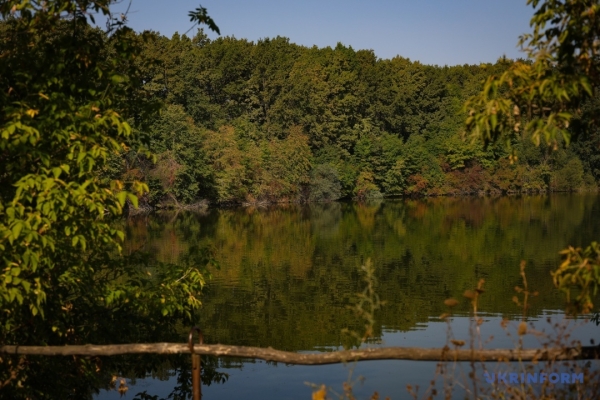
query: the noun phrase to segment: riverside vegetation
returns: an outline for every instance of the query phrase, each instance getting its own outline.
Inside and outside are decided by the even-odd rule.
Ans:
[[[166,106],[159,116],[150,120],[147,128],[138,130],[137,144],[144,144],[156,157],[155,163],[131,146],[131,150],[113,155],[106,173],[115,179],[144,181],[151,190],[139,200],[148,207],[178,207],[206,200],[219,204],[235,204],[268,202],[327,201],[343,198],[362,198],[396,195],[423,196],[431,195],[596,190],[600,177],[600,134],[597,129],[585,129],[600,104],[597,97],[585,99],[582,106],[588,111],[569,132],[576,138],[568,148],[566,138],[558,138],[550,148],[513,137],[510,143],[520,156],[511,163],[508,157],[511,152],[504,143],[491,142],[486,149],[480,143],[460,140],[467,114],[464,103],[481,91],[481,82],[531,62],[500,59],[494,64],[454,66],[429,66],[404,58],[378,59],[371,50],[355,50],[340,43],[334,48],[302,47],[281,36],[252,42],[230,36],[210,41],[201,30],[191,38],[177,34],[168,39],[155,32],[146,33],[142,57],[156,61],[142,71],[145,89]],[[532,115],[523,120],[523,125],[534,120]]]
[[[122,256],[123,232],[111,224],[126,208],[189,205],[205,199],[221,204],[379,197],[383,195],[419,195],[595,189],[599,178],[598,136],[599,28],[600,6],[597,1],[528,0],[535,7],[534,32],[523,41],[529,50],[527,62],[501,59],[493,65],[450,67],[425,66],[400,57],[381,61],[370,51],[357,51],[341,44],[332,49],[304,48],[279,37],[254,43],[229,37],[211,41],[200,31],[192,38],[176,35],[169,40],[154,32],[136,33],[109,13],[113,0],[7,0],[0,3],[0,245],[2,268],[0,278],[1,342],[19,344],[66,344],[156,340],[175,336],[192,321],[213,255],[208,250],[178,264],[153,263],[139,254]],[[99,359],[50,360],[2,355],[0,387],[9,398],[76,398],[108,377],[110,369],[134,368],[134,364],[103,364]],[[575,310],[589,312],[598,282],[598,245],[586,249],[568,248],[564,262],[554,276],[556,285],[567,292],[574,286],[580,289],[573,297]],[[192,20],[219,31],[203,7],[190,14]],[[467,133],[488,145],[459,140],[465,118]],[[91,26],[103,15],[109,18],[106,31]],[[222,379],[215,373],[206,378]]]

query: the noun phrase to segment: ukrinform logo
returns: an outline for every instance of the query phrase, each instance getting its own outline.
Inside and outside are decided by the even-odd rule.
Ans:
[[[484,377],[487,383],[522,384],[532,384],[549,382],[554,384],[557,383],[567,384],[576,383],[583,383],[584,378],[583,373],[576,374],[574,373],[570,374],[566,373],[552,373],[548,374],[544,373],[489,373],[485,372]]]

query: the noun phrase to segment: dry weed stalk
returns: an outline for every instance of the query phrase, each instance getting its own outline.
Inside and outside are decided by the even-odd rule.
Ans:
[[[366,263],[360,267],[365,286],[362,292],[356,295],[358,300],[356,304],[351,307],[355,312],[358,318],[364,321],[364,331],[361,333],[345,329],[341,332],[357,340],[360,345],[367,343],[369,339],[374,337],[375,313],[385,304],[376,292],[377,280],[375,274],[375,269],[370,259],[367,259]],[[354,378],[353,373],[356,366],[356,361],[349,366],[349,371],[347,380],[343,382],[342,393],[337,392],[331,388],[328,388],[324,385],[317,385],[307,382],[305,383],[313,388],[312,400],[326,400],[328,393],[341,400],[357,400],[352,390],[356,384],[364,382],[364,377],[361,376]],[[375,392],[368,400],[380,400],[379,393]]]
[[[597,361],[582,362],[549,360],[543,363],[536,361],[529,363],[519,362],[515,364],[506,361],[494,364],[492,373],[489,364],[476,360],[476,350],[484,348],[480,328],[484,321],[478,314],[479,297],[484,293],[483,287],[484,281],[480,279],[475,290],[466,290],[462,296],[470,300],[469,346],[473,353],[473,358],[469,363],[469,373],[465,374],[462,363],[454,361],[440,362],[437,366],[435,376],[421,398],[426,399],[434,399],[439,393],[435,387],[437,379],[442,378],[443,388],[442,394],[445,399],[521,399],[526,400],[572,399],[583,399],[600,398],[599,371],[593,368]],[[568,319],[553,323],[549,317],[547,321],[551,326],[551,332],[539,331],[528,319],[527,312],[531,298],[537,296],[538,292],[529,290],[525,269],[526,263],[522,261],[520,267],[522,286],[515,287],[516,294],[512,300],[521,310],[521,317],[517,324],[505,318],[501,322],[501,328],[511,340],[518,352],[523,350],[525,334],[536,337],[544,348],[564,348],[581,346],[581,342],[571,340],[571,334],[576,326]],[[447,322],[447,348],[451,359],[451,345],[455,350],[465,345],[467,341],[456,338],[451,326],[452,308],[460,303],[454,299],[446,299],[445,304],[450,308],[450,312],[439,317]],[[582,377],[583,383],[573,378],[568,384],[563,382],[550,382],[550,376],[563,379],[562,375]],[[418,388],[409,385],[406,390],[415,399],[419,398]],[[454,391],[458,386],[465,392],[459,394]],[[485,343],[493,340],[492,336]],[[503,379],[508,376],[509,380]]]

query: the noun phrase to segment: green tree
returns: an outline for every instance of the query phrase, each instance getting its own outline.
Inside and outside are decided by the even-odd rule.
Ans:
[[[7,329],[14,328],[17,308],[24,306],[34,315],[43,314],[47,293],[61,284],[83,288],[91,276],[80,253],[86,254],[90,244],[96,243],[107,251],[118,250],[122,233],[110,227],[105,214],[120,215],[127,198],[136,204],[137,196],[124,190],[121,182],[103,180],[95,171],[102,167],[108,155],[123,150],[131,129],[125,118],[135,111],[125,102],[130,93],[141,89],[134,69],[119,71],[136,54],[128,31],[120,27],[110,35],[89,28],[85,13],[88,7],[108,14],[109,1],[85,2],[83,9],[75,2],[57,1],[42,5],[32,2],[9,1],[2,3],[0,11],[4,20],[2,24],[2,84],[0,124],[1,130],[0,149],[3,168],[0,210],[0,247],[3,257],[2,301]],[[142,185],[133,185],[138,194],[146,188]],[[87,275],[84,284],[80,274]]]
[[[161,201],[189,204],[199,200],[202,196],[207,197],[211,193],[212,185],[208,163],[203,153],[203,136],[201,130],[195,126],[192,118],[186,114],[182,106],[170,104],[165,107],[160,117],[154,119],[148,129],[149,143],[149,150],[157,155],[157,162],[148,172],[148,178],[157,180],[160,184]]]
[[[272,139],[267,146],[269,156],[266,161],[267,165],[267,172],[268,180],[265,194],[270,197],[277,199],[286,198],[293,201],[299,200],[302,189],[309,183],[309,171],[311,167],[311,154],[307,136],[303,134],[300,127],[292,127],[289,131],[288,135],[284,140]]]
[[[136,207],[137,196],[148,189],[146,185],[133,180],[127,188],[122,181],[109,178],[107,162],[128,149],[132,133],[131,121],[143,121],[156,110],[157,103],[145,90],[138,58],[144,36],[139,37],[109,14],[112,0],[62,0],[42,1],[8,0],[0,2],[0,295],[1,320],[0,342],[19,344],[72,344],[100,338],[94,334],[103,329],[97,318],[118,313],[124,317],[153,320],[158,327],[161,315],[191,317],[190,311],[199,305],[198,293],[204,282],[203,266],[196,263],[166,268],[140,268],[140,261],[128,260],[119,256],[124,233],[116,228],[111,218],[121,214],[127,201]],[[26,379],[35,382],[42,372],[52,370],[50,362],[14,357],[2,357],[0,372],[3,393],[12,398],[66,398],[74,389],[58,384],[55,392],[22,383]],[[94,367],[92,363],[78,362],[68,371],[88,376]],[[90,27],[96,14],[109,19],[108,32]]]

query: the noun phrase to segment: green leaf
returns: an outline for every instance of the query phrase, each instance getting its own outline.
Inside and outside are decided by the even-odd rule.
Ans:
[[[591,85],[586,77],[583,77],[580,82],[581,85],[585,91],[589,96],[592,96],[593,94],[593,90]]]
[[[77,164],[81,164],[82,161],[86,156],[87,155],[85,151],[80,151],[78,155],[76,160]]]
[[[200,24],[203,23],[207,25],[210,29],[220,35],[220,31],[218,27],[212,18],[208,15],[206,7],[199,7],[194,11],[189,12],[190,21],[195,22]]]
[[[120,191],[116,196],[116,198],[121,206],[124,206],[127,196],[127,192],[125,191]]]
[[[11,228],[12,234],[12,239],[14,240],[18,238],[22,230],[23,226],[21,221],[18,221],[14,223],[12,229]]]
[[[131,193],[127,193],[127,197],[131,202],[134,208],[138,208],[138,197]]]

